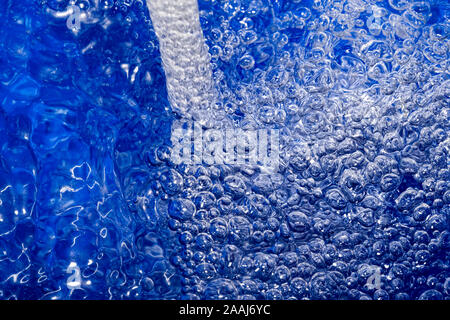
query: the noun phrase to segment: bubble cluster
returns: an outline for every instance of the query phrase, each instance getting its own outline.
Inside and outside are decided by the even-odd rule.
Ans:
[[[207,45],[190,43],[196,52],[191,61],[177,61],[169,42],[164,45],[158,30],[171,17],[153,16],[158,10],[149,13],[144,0],[91,1],[27,0],[27,4],[0,4],[0,60],[4,66],[0,73],[0,152],[0,299],[449,299],[450,289],[450,172],[448,155],[450,150],[449,5],[441,1],[321,1],[199,0],[198,5],[201,28],[178,36],[194,41],[201,30]],[[197,165],[175,164],[171,155],[171,127],[178,119],[194,117],[196,101],[183,100],[190,95],[210,104],[215,128],[231,126],[244,129],[274,128],[280,131],[280,170],[269,174],[256,165]],[[174,84],[170,66],[182,65],[181,74],[201,78],[211,71],[212,87],[198,87],[202,94],[193,94],[192,85]],[[80,28],[69,28],[68,17],[76,21]],[[183,16],[193,13],[188,7]]]

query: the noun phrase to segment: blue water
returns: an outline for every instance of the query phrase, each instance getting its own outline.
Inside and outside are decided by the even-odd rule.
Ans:
[[[450,295],[450,135],[450,109],[449,48],[450,6],[445,0],[416,2],[401,0],[378,1],[276,0],[199,0],[200,20],[209,49],[219,106],[226,109],[228,118],[238,127],[267,127],[280,129],[282,143],[282,165],[276,174],[267,174],[254,167],[226,165],[175,166],[170,160],[171,126],[176,117],[170,109],[158,44],[144,0],[20,0],[0,0],[0,299],[449,299]],[[84,15],[77,29],[78,16],[61,14],[73,3]]]

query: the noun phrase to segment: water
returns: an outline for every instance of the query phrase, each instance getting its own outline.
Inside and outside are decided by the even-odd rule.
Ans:
[[[202,119],[204,122],[209,120],[212,116],[209,111],[214,104],[214,87],[208,49],[205,42],[199,19],[198,4],[196,0],[188,0],[176,1],[148,0],[147,3],[154,28],[158,39],[160,51],[165,73],[171,110],[178,113],[184,118]]]
[[[198,7],[199,26],[179,37],[199,40],[184,44],[196,54],[184,54],[182,49],[161,46],[167,20],[141,0],[28,0],[20,1],[0,0],[0,131],[0,298],[8,299],[448,299],[450,295],[449,248],[450,244],[449,95],[449,5],[443,1],[334,1],[199,0]],[[174,164],[172,129],[185,120],[196,120],[206,129],[279,130],[279,170],[267,173],[259,164]],[[176,66],[193,66],[179,73],[170,73]],[[179,17],[193,18],[194,7]],[[173,58],[171,50],[179,50],[179,60]],[[187,78],[200,81],[186,84]]]

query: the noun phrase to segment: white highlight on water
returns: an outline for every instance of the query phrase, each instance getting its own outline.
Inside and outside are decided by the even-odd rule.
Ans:
[[[172,110],[178,113],[184,118],[191,118],[202,121],[208,121],[212,114],[211,110],[214,100],[214,89],[212,77],[212,70],[210,60],[210,56],[201,27],[199,17],[199,12],[197,0],[146,0],[155,32],[158,38],[163,67],[165,72],[168,95]]]

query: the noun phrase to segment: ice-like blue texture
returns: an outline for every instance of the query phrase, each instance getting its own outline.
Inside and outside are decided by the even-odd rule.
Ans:
[[[218,107],[238,128],[280,128],[282,161],[278,174],[266,174],[257,167],[225,165],[174,165],[171,159],[171,125],[176,117],[171,110],[157,41],[144,0],[0,0],[0,299],[450,299],[450,136],[450,107],[449,50],[450,6],[446,1],[366,0],[199,0],[200,20],[210,53]]]

